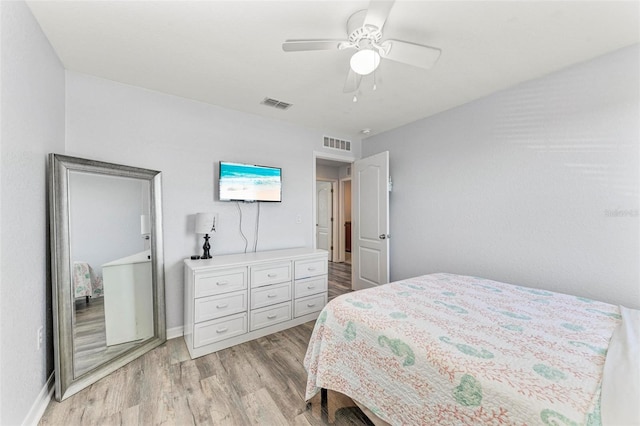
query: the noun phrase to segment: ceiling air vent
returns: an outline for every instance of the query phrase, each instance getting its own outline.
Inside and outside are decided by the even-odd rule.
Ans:
[[[351,152],[351,141],[348,141],[330,137],[324,136],[323,146],[327,148],[337,149],[339,150]]]
[[[283,110],[289,109],[292,105],[292,104],[284,102],[271,98],[264,98],[264,100],[260,103],[262,104],[271,107]]]

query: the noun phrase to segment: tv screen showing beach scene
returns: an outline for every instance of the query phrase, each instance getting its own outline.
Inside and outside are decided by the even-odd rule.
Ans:
[[[220,162],[219,171],[219,199],[222,201],[252,201],[281,202],[281,168],[226,162]]]

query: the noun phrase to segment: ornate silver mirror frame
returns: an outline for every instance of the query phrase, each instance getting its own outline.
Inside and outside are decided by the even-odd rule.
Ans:
[[[49,189],[53,299],[55,382],[55,398],[60,401],[76,393],[166,341],[164,274],[162,224],[161,173],[156,171],[54,154],[49,154]],[[77,352],[74,348],[79,342],[74,342],[77,305],[84,303],[83,297],[77,299],[77,266],[72,251],[72,238],[73,226],[71,212],[72,195],[70,191],[71,176],[85,176],[90,179],[110,179],[130,181],[144,189],[143,204],[145,214],[137,218],[143,231],[136,231],[138,239],[144,236],[144,252],[99,265],[103,272],[108,265],[143,254],[146,274],[151,277],[151,287],[147,290],[146,297],[138,295],[136,300],[148,307],[146,332],[130,339],[130,344],[113,344],[118,348],[105,361],[99,360],[80,370],[74,362]],[[96,239],[89,242],[99,248],[106,242]],[[88,296],[85,304],[91,304]],[[104,295],[108,289],[105,282]],[[100,195],[100,190],[96,188],[96,194]],[[104,296],[102,304],[108,300]]]

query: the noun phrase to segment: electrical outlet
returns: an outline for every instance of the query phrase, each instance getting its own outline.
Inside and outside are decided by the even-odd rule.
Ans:
[[[42,326],[38,329],[37,334],[37,349],[38,351],[41,350],[43,343],[43,328]]]

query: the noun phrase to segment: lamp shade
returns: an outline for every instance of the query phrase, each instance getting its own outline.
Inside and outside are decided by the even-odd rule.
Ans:
[[[215,213],[197,213],[196,217],[195,232],[198,234],[208,234],[215,231],[215,217],[216,217]]]
[[[358,51],[351,57],[350,62],[351,69],[358,74],[363,75],[367,75],[374,71],[378,66],[380,62],[380,57],[379,53],[373,50],[369,49],[362,49]]]
[[[149,215],[143,214],[140,216],[141,228],[141,235],[151,234],[150,224],[150,220]]]

